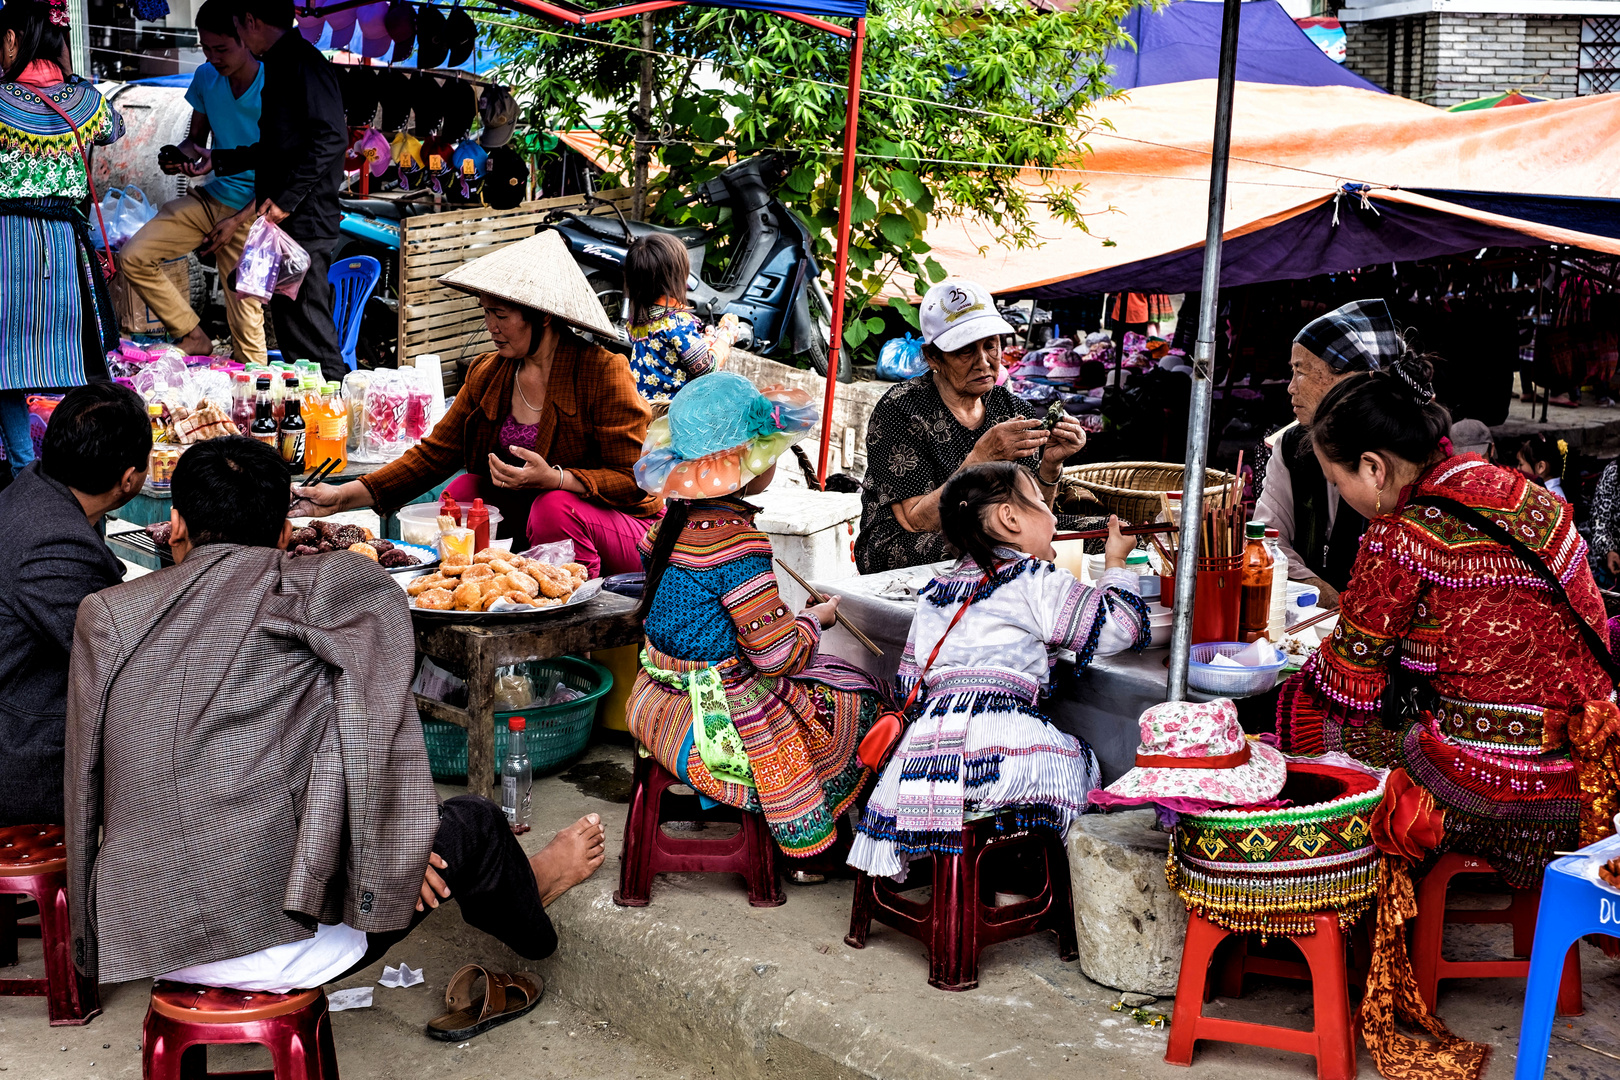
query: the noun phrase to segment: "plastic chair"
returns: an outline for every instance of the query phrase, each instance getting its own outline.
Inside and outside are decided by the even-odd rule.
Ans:
[[[1620,934],[1620,890],[1605,887],[1583,876],[1591,867],[1592,857],[1574,856],[1557,859],[1548,866],[1543,879],[1537,923],[1538,930],[1531,953],[1514,1080],[1539,1080],[1544,1075],[1556,1003],[1562,992],[1563,973],[1567,968],[1567,950],[1578,947],[1579,938],[1588,934]],[[1616,853],[1611,845],[1605,854],[1610,858]]]
[[[847,945],[863,949],[873,919],[922,942],[929,958],[929,985],[951,992],[975,989],[979,956],[985,946],[1048,930],[1057,932],[1060,958],[1068,962],[1079,958],[1068,859],[1063,842],[1048,830],[1017,828],[1010,814],[965,823],[961,854],[932,856],[932,893],[924,903],[905,898],[892,880],[858,874]],[[1018,857],[1018,872],[1009,877],[981,875],[983,860],[990,851]],[[992,903],[996,888],[1024,890],[1030,898],[1002,906]],[[926,863],[917,859],[912,869]]]
[[[1520,978],[1529,975],[1529,960],[1454,961],[1443,958],[1444,925],[1448,923],[1488,924],[1509,923],[1513,926],[1513,948],[1516,956],[1529,957],[1538,929],[1537,907],[1541,889],[1515,889],[1508,909],[1480,910],[1446,909],[1446,897],[1451,880],[1459,874],[1495,874],[1494,870],[1485,858],[1451,852],[1443,855],[1417,885],[1417,911],[1411,952],[1413,971],[1420,994],[1432,1012],[1436,1012],[1438,982],[1442,979],[1499,977]],[[1568,950],[1558,1002],[1560,1014],[1574,1016],[1583,1013],[1582,991],[1578,952],[1572,947]]]
[[[333,290],[333,313],[343,360],[350,370],[357,369],[356,353],[363,311],[381,276],[382,268],[378,260],[370,256],[356,255],[336,261],[329,267],[328,278]]]
[[[1315,934],[1288,937],[1306,958],[1304,963],[1247,957],[1246,949],[1234,964],[1231,960],[1220,969],[1224,992],[1241,990],[1241,977],[1246,971],[1292,978],[1308,978],[1312,987],[1315,1027],[1308,1031],[1203,1015],[1203,1003],[1212,999],[1211,963],[1220,944],[1233,933],[1194,913],[1190,914],[1165,1062],[1190,1067],[1196,1041],[1201,1038],[1315,1055],[1319,1080],[1355,1080],[1356,1056],[1349,1000],[1344,938],[1335,912],[1314,913]]]
[[[649,905],[652,881],[659,873],[738,873],[745,879],[750,906],[773,907],[786,902],[775,871],[777,846],[761,815],[742,812],[730,807],[702,810],[696,796],[671,794],[668,789],[681,783],[652,757],[638,755],[622,850],[620,887],[612,896],[618,906],[639,907]],[[679,838],[670,836],[661,827],[664,822],[673,821],[740,822],[741,828],[734,836],[723,838]]]
[[[46,974],[44,979],[0,979],[0,996],[45,996],[51,1026],[73,1026],[85,1024],[101,1012],[97,984],[80,976],[72,960],[71,929],[67,905],[66,853],[61,825],[26,825],[0,828],[0,938],[0,965],[17,962],[17,937],[27,934],[31,928],[18,928],[16,895],[28,895],[37,903]]]
[[[143,1080],[197,1080],[211,1075],[228,1076],[239,1080],[340,1080],[326,995],[323,989],[274,994],[162,982],[155,983],[143,1028]],[[274,1070],[217,1074],[207,1073],[207,1046],[216,1044],[260,1043],[270,1051]]]

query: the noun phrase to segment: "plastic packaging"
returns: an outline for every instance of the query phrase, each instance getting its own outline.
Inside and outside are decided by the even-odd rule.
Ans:
[[[901,381],[918,376],[929,370],[922,353],[922,340],[907,332],[903,338],[891,340],[885,343],[880,351],[877,372],[879,378],[892,381]]]
[[[1274,528],[1265,528],[1265,546],[1273,561],[1272,574],[1272,590],[1266,637],[1274,643],[1282,642],[1286,631],[1287,591],[1289,563],[1280,546],[1280,531]]]
[[[280,293],[294,300],[311,263],[308,252],[285,232],[262,216],[250,226],[241,258],[236,269],[234,291],[268,304],[274,294]]]
[[[348,449],[351,454],[359,449],[360,443],[365,393],[371,382],[373,372],[363,369],[357,369],[346,374],[342,381],[343,395],[348,412]]]
[[[516,835],[529,831],[532,800],[532,766],[527,751],[525,730],[527,722],[520,715],[508,720],[509,737],[507,741],[507,752],[501,767],[501,789],[502,807],[509,826]]]
[[[359,456],[371,461],[390,461],[403,453],[415,443],[406,435],[406,415],[408,403],[408,389],[397,369],[378,369],[373,372],[371,381],[365,392],[361,429]]]

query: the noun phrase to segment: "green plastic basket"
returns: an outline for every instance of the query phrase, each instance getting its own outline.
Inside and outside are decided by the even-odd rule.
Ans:
[[[509,735],[508,720],[515,715],[525,717],[527,749],[535,774],[562,767],[581,754],[586,748],[601,700],[614,685],[609,669],[593,661],[566,656],[514,665],[514,669],[528,675],[537,689],[548,688],[556,678],[572,689],[584,692],[586,697],[565,703],[494,714],[494,779],[498,779]],[[465,782],[467,777],[467,733],[461,726],[445,721],[422,718],[423,732],[433,778],[441,782]]]

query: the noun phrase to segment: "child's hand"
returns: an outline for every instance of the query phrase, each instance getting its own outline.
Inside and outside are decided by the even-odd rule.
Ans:
[[[1109,536],[1105,544],[1105,569],[1123,568],[1126,564],[1126,558],[1135,547],[1135,538],[1122,534],[1120,521],[1117,515],[1111,515],[1109,519]]]
[[[806,607],[803,612],[815,618],[824,631],[837,623],[836,613],[841,598],[835,596],[829,596],[827,600],[822,603]]]

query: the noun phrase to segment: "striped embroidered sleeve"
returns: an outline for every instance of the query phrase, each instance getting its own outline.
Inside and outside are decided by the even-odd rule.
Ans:
[[[1052,567],[1047,573],[1035,575],[1037,616],[1048,645],[1070,648],[1077,652],[1078,666],[1084,667],[1097,655],[1105,656],[1146,646],[1150,638],[1147,609],[1138,595],[1138,576],[1120,568],[1104,571],[1096,588],[1083,585],[1067,570]]]
[[[1401,640],[1411,631],[1425,584],[1417,564],[1391,550],[1390,535],[1401,527],[1382,518],[1369,527],[1356,561],[1349,586],[1340,597],[1340,617],[1334,630],[1304,667],[1310,685],[1325,699],[1324,708],[1354,714],[1379,712],[1391,665],[1399,661]],[[1413,657],[1408,665],[1421,668],[1423,658]]]
[[[761,556],[750,556],[734,561],[730,569],[732,574],[743,579],[722,594],[721,601],[733,620],[740,650],[759,672],[766,675],[795,675],[810,664],[816,656],[821,632],[819,625],[812,616],[793,617],[782,600],[769,558]]]

